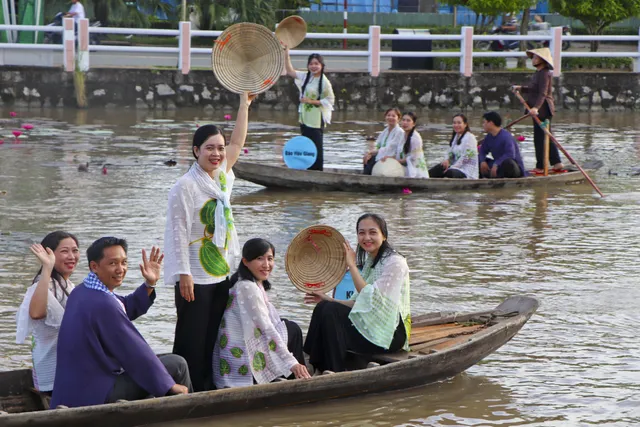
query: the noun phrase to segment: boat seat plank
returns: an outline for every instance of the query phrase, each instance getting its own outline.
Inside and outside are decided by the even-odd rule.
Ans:
[[[453,337],[462,334],[470,334],[476,331],[485,327],[485,325],[462,326],[458,326],[460,327],[431,332],[423,333],[414,335],[412,334],[409,344],[411,345],[415,345],[447,337]]]

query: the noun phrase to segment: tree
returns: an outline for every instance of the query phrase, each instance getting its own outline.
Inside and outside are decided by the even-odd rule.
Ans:
[[[640,0],[551,0],[550,4],[553,10],[564,16],[579,19],[585,26],[589,35],[601,35],[607,27],[616,22],[632,17],[640,15]],[[591,51],[597,51],[600,43],[592,40],[591,45]]]
[[[535,4],[537,0],[444,0],[441,2],[451,5],[468,7],[479,16],[487,16],[493,18],[492,20],[501,15],[508,13],[516,13],[529,8]],[[521,28],[521,32],[526,33],[526,28]]]

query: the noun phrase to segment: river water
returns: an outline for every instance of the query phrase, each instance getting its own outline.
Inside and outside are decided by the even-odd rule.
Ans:
[[[640,177],[629,176],[640,163],[640,125],[634,113],[560,113],[553,131],[579,162],[600,158],[605,166],[593,175],[607,197],[601,200],[587,184],[543,189],[486,191],[449,194],[383,194],[275,192],[238,180],[232,200],[240,241],[260,235],[275,243],[277,259],[272,300],[287,317],[297,320],[306,331],[312,308],[302,303],[302,295],[287,281],[282,258],[288,243],[301,228],[318,223],[333,225],[354,243],[356,218],[364,212],[379,212],[388,219],[391,243],[406,256],[411,270],[413,313],[443,310],[478,310],[492,307],[508,296],[525,293],[541,300],[540,309],[513,340],[459,377],[417,389],[225,417],[171,425],[305,426],[576,425],[630,425],[640,422],[640,342],[638,333],[640,288]],[[0,238],[0,371],[30,367],[29,345],[15,344],[15,312],[38,267],[27,247],[55,228],[75,232],[83,252],[94,239],[109,234],[129,239],[131,266],[123,291],[130,291],[142,280],[137,266],[141,249],[162,244],[168,189],[191,163],[190,142],[197,123],[225,123],[222,112],[206,113],[182,110],[169,112],[39,110],[19,112],[12,120],[8,111],[0,111],[3,143],[0,147],[0,193]],[[357,166],[366,145],[363,135],[380,131],[381,112],[337,114],[325,137],[326,163]],[[279,164],[282,143],[298,132],[291,114],[254,111],[244,160]],[[155,351],[170,351],[175,319],[172,288],[161,287],[154,308],[136,324]],[[450,131],[450,113],[431,113],[420,120],[428,164],[443,158]],[[516,126],[514,131],[527,137],[521,148],[527,165],[533,166],[532,128],[528,125]],[[27,121],[35,126],[19,144],[12,143],[11,131]],[[84,258],[71,280],[78,284],[88,270]],[[470,118],[474,130],[479,129],[480,115],[474,112]],[[90,162],[89,173],[77,172],[78,163]],[[170,158],[179,162],[174,168],[162,164]],[[515,110],[506,119],[519,117]],[[107,175],[100,173],[106,162]]]

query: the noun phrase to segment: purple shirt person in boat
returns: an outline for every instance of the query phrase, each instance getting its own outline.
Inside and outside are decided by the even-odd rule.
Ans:
[[[497,112],[488,112],[483,115],[483,129],[487,134],[479,150],[478,157],[480,165],[480,178],[519,178],[528,175],[527,171],[525,170],[518,145],[511,133],[501,128],[502,120],[500,116]],[[487,158],[487,154],[491,154],[493,160]]]
[[[163,257],[158,248],[153,247],[148,259],[143,249],[140,269],[145,281],[137,290],[125,297],[114,294],[114,289],[121,285],[127,272],[127,244],[125,240],[112,237],[104,237],[94,242],[86,251],[91,273],[69,296],[58,339],[57,365],[51,404],[51,409],[59,406],[76,407],[115,402],[120,399],[129,400],[141,399],[150,395],[158,397],[176,394],[185,394],[192,391],[188,368],[185,359],[176,355],[157,356],[131,322],[148,311],[155,298],[155,285],[160,276],[160,270]]]

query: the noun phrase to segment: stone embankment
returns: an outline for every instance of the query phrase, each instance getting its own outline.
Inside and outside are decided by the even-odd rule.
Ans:
[[[470,79],[453,72],[398,72],[384,72],[377,78],[361,72],[328,74],[336,96],[336,109],[349,111],[383,109],[396,105],[406,110],[463,109],[483,110],[492,109],[522,108],[509,89],[512,84],[526,84],[530,77],[530,73],[516,72],[495,72],[475,73]],[[223,88],[210,71],[193,71],[185,76],[173,70],[113,69],[92,69],[85,77],[86,98],[90,108],[170,109],[192,107],[213,110],[236,108],[238,97]],[[640,109],[640,87],[638,74],[619,72],[568,72],[554,80],[557,108],[587,111],[612,111]],[[3,106],[30,108],[49,107],[76,107],[73,75],[56,68],[6,68],[0,72],[0,99]],[[258,98],[254,108],[285,110],[297,108],[298,91],[289,77],[282,77],[275,86]]]

